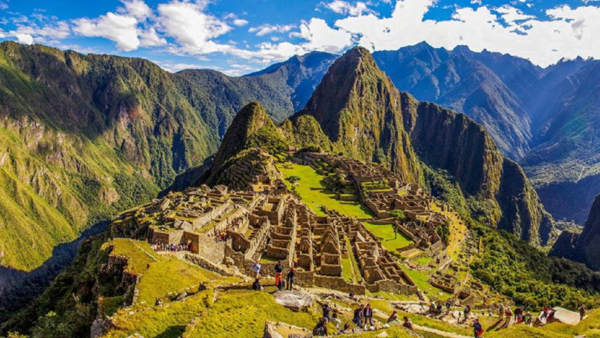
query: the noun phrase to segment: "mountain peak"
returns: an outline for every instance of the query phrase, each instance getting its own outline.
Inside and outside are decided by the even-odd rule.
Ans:
[[[403,129],[400,94],[391,81],[378,67],[370,52],[364,47],[356,47],[349,50],[332,65],[304,109],[298,115],[312,115],[321,126],[323,131],[344,155],[368,162],[379,162],[385,164],[409,181],[415,181],[420,174],[415,156]]]
[[[251,102],[242,108],[237,114],[233,120],[225,135],[213,162],[213,168],[218,168],[226,162],[230,158],[245,148],[246,148],[252,136],[261,129],[264,128],[271,130],[276,130],[276,126],[259,102]]]

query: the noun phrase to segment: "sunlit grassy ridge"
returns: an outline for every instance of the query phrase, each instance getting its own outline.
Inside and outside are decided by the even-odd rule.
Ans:
[[[394,231],[393,224],[376,224],[367,222],[363,222],[366,228],[379,238],[382,244],[388,251],[393,252],[400,248],[402,248],[414,243],[413,241],[408,238],[402,233],[399,231]]]

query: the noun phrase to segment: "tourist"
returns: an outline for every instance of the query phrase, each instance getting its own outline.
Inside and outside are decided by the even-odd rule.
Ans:
[[[437,305],[436,305],[435,301],[432,300],[430,303],[430,313],[435,314],[436,308],[437,310]]]
[[[391,324],[392,322],[399,321],[398,318],[398,316],[397,311],[394,310],[390,316],[387,321],[387,324]]]
[[[499,322],[503,320],[505,315],[505,311],[506,311],[504,304],[500,304],[500,307],[498,312]]]
[[[274,268],[275,272],[275,285],[279,288],[280,286],[281,278],[282,276],[283,266],[280,259],[278,261]]]
[[[322,311],[323,317],[328,318],[326,319],[331,320],[331,315],[332,309],[330,305],[329,301],[326,301],[322,306]]]
[[[326,336],[328,335],[327,326],[327,318],[321,318],[318,323],[313,330],[313,336]]]
[[[548,306],[544,306],[542,316],[542,318],[547,318],[548,315],[550,310]]]
[[[255,261],[252,265],[254,276],[256,279],[260,278],[260,275],[262,267],[260,263],[257,261]]]
[[[464,316],[464,320],[465,322],[469,319],[469,315],[471,311],[471,309],[470,305],[468,305],[464,308],[463,312]]]
[[[364,317],[364,306],[362,303],[354,312],[354,316],[352,321],[358,326],[356,327],[362,328],[362,325]]]
[[[413,324],[406,315],[404,318],[404,321],[402,325],[405,328],[411,330],[413,330]]]
[[[256,291],[261,291],[263,288],[260,283],[259,278],[256,278],[252,285],[252,289]]]
[[[579,309],[580,319],[580,321],[583,320],[586,314],[586,305],[582,305]]]
[[[546,321],[547,323],[551,323],[549,322],[554,318],[556,311],[557,310],[552,309],[548,314]]]
[[[449,314],[451,310],[452,302],[450,299],[448,299],[445,305],[446,305],[446,314]]]
[[[338,328],[339,330],[340,323],[341,325],[341,320],[339,318],[339,314],[337,310],[335,309],[334,308],[332,318],[330,319],[335,325],[337,330]]]
[[[477,318],[476,319],[475,317],[473,326],[474,330],[474,337],[476,338],[480,338],[484,332],[484,330],[481,324]]]
[[[293,285],[296,275],[296,271],[295,271],[293,266],[290,266],[289,270],[287,274],[287,290],[291,290],[293,289]]]
[[[374,325],[373,322],[373,309],[372,309],[370,304],[367,304],[363,311],[364,313],[364,320],[365,330],[367,327],[367,325],[368,323],[372,330]]]
[[[339,332],[340,334],[344,334],[344,333],[348,332],[349,328],[350,330],[350,325],[347,321],[344,325],[344,326]]]
[[[524,317],[524,323],[527,325],[531,325],[532,321],[532,315],[528,312],[527,311]]]

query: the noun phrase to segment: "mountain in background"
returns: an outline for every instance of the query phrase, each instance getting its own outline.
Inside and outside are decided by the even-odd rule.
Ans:
[[[484,127],[504,154],[511,159],[519,162],[534,185],[544,205],[557,218],[583,223],[594,198],[600,191],[600,161],[595,140],[597,135],[596,126],[600,121],[598,81],[600,77],[600,61],[580,59],[565,60],[544,69],[534,65],[530,61],[509,55],[485,51],[477,53],[462,45],[454,49],[434,48],[424,42],[394,51],[380,51],[373,54],[378,65],[391,77],[398,89],[412,93],[417,99],[434,102],[465,114]]]
[[[536,193],[518,164],[504,157],[484,128],[462,114],[458,114],[435,104],[418,101],[409,94],[398,91],[378,67],[370,53],[365,48],[355,48],[347,52],[334,63],[309,101],[305,109],[292,117],[288,123],[296,125],[301,117],[312,116],[332,143],[333,150],[347,156],[365,161],[382,163],[409,182],[430,183],[442,173],[448,174],[450,180],[458,184],[459,192],[469,205],[465,207],[470,214],[493,226],[505,229],[523,239],[536,244],[545,244],[550,239],[553,227],[552,218],[544,209]],[[300,130],[301,128],[291,128],[284,123],[285,130]]]

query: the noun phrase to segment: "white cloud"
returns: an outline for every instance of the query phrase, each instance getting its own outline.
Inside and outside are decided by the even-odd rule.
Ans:
[[[166,39],[158,35],[158,34],[155,29],[155,28],[152,27],[148,29],[139,33],[140,41],[140,46],[143,47],[152,47],[166,45],[167,43]]]
[[[28,34],[15,34],[15,36],[17,39],[19,43],[28,44],[33,44],[34,40],[32,36]]]
[[[143,21],[153,16],[152,10],[150,8],[143,0],[121,0],[125,7],[118,8],[117,11],[121,14],[131,16],[141,21]]]
[[[332,28],[322,19],[316,19],[312,18],[308,23],[303,23],[300,27],[300,33],[296,35],[296,36],[308,41],[301,46],[306,50],[309,51],[319,50],[333,53],[337,53],[347,48],[353,44],[352,35],[346,31]]]
[[[476,8],[456,8],[451,20],[437,21],[424,19],[425,15],[434,4],[435,0],[398,0],[391,17],[379,18],[371,14],[358,17],[350,17],[336,21],[335,26],[359,37],[359,44],[373,50],[391,50],[425,41],[436,47],[453,48],[458,45],[466,45],[476,51],[487,50],[505,53],[530,59],[534,63],[544,66],[554,63],[563,57],[570,58],[578,56],[600,58],[600,40],[596,37],[600,29],[600,7],[584,6],[572,9],[566,5],[545,11],[551,19],[541,20],[527,15],[509,6],[493,9],[483,6]],[[508,24],[503,26],[502,21]]]
[[[102,37],[110,40],[116,42],[118,50],[129,51],[136,50],[140,45],[140,41],[138,37],[138,22],[136,18],[124,15],[117,14],[110,12],[95,19],[82,18],[74,21],[74,31],[79,34],[89,37]]]
[[[359,1],[353,5],[345,1],[339,0],[334,0],[330,2],[322,2],[318,5],[333,11],[334,12],[343,15],[358,16],[362,15],[366,13],[373,13],[373,11],[368,8],[366,3]]]
[[[482,5],[482,0],[471,0],[470,3],[474,5]]]
[[[253,33],[255,32],[257,36],[262,36],[274,33],[284,33],[288,32],[294,28],[296,27],[293,25],[275,25],[266,24],[256,27],[252,27],[247,31]]]
[[[0,10],[6,10],[10,7],[9,6],[5,1],[0,1]]]
[[[244,26],[248,24],[248,21],[243,19],[234,19],[233,22],[234,25],[239,27]]]
[[[231,27],[224,22],[215,17],[208,14],[204,13],[205,3],[194,3],[174,1],[166,4],[159,4],[158,9],[159,15],[158,20],[161,30],[174,39],[179,43],[183,52],[193,54],[203,54],[229,50],[232,46],[218,43],[211,40],[230,31]]]

